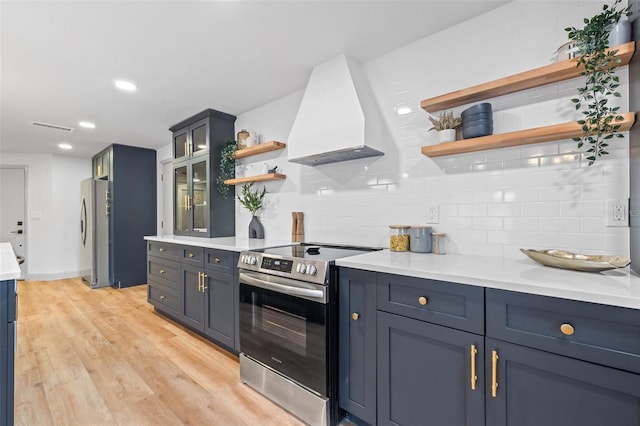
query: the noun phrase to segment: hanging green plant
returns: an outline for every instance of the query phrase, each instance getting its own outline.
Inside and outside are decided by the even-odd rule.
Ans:
[[[617,10],[622,0],[616,0],[611,7],[604,3],[601,12],[590,19],[584,18],[584,28],[580,29],[573,27],[565,28],[570,39],[576,42],[578,50],[577,66],[584,66],[584,70],[581,74],[586,78],[583,87],[578,88],[578,97],[570,100],[575,104],[576,111],[582,109],[584,118],[576,122],[582,126],[583,135],[572,139],[578,143],[578,148],[582,148],[586,142],[589,147],[587,151],[589,166],[593,165],[597,158],[609,154],[606,150],[612,138],[624,138],[623,134],[619,131],[623,118],[619,113],[619,107],[612,107],[607,103],[613,98],[622,96],[617,90],[619,86],[619,77],[615,75],[616,65],[621,60],[616,58],[617,50],[607,50],[609,46],[609,35],[612,28],[618,23],[622,16],[631,16],[630,6]]]
[[[222,149],[218,174],[216,179],[217,189],[224,199],[227,199],[229,194],[230,186],[223,182],[226,180],[235,178],[235,158],[234,156],[237,149],[237,145],[235,141],[228,141]]]

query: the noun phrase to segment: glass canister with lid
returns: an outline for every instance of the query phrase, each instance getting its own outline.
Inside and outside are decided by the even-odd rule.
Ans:
[[[390,239],[390,251],[404,252],[408,251],[410,247],[410,235],[409,237],[410,226],[406,225],[390,225],[391,232]]]

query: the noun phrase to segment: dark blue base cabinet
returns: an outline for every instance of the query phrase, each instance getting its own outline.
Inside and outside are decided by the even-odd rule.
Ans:
[[[572,426],[640,426],[640,310],[636,310],[408,277],[342,268],[340,272],[340,335],[339,396],[340,406],[355,423],[364,424],[419,426]]]
[[[238,253],[222,250],[155,242],[149,240],[147,262],[148,302],[152,304],[157,311],[197,332],[234,353],[239,352],[239,313],[237,307],[239,299],[237,269]]]
[[[14,424],[14,371],[16,336],[16,280],[7,280],[5,281],[0,281],[0,322],[1,326],[0,331],[0,424],[10,426]]]
[[[492,394],[492,362],[487,363],[485,374],[486,380],[487,409],[486,424],[493,426],[515,425],[520,426],[565,426],[569,425],[590,426],[635,426],[640,425],[640,375],[598,365],[542,351],[502,342],[487,338],[485,358],[491,361],[494,351],[497,355],[496,376],[497,390]]]

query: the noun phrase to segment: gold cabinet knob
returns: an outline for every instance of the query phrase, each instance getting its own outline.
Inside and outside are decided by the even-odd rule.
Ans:
[[[420,305],[426,305],[428,301],[426,297],[422,296],[418,298],[418,301]]]
[[[560,328],[561,332],[565,335],[568,336],[573,335],[575,331],[574,327],[571,324],[565,323],[560,326]]]
[[[160,252],[164,252],[165,250],[165,248],[160,248],[159,250]]]
[[[215,258],[214,261],[216,263],[220,263],[221,261],[221,259],[217,258]]]
[[[166,296],[162,295],[160,297],[161,301],[162,300],[166,299]]]
[[[164,274],[167,272],[163,269],[160,269],[160,274]]]
[[[352,316],[351,314],[353,320],[356,321],[359,319],[360,315],[359,313],[355,312],[353,314],[352,312]]]
[[[193,258],[194,256],[194,254],[193,253],[189,253],[188,256],[189,258]]]

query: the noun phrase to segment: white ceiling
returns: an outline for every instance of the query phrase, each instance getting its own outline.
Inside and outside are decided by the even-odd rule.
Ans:
[[[507,1],[464,0],[382,1],[177,1],[14,1],[0,0],[0,152],[60,153],[57,143],[70,142],[74,148],[66,154],[89,157],[112,143],[158,148],[170,143],[169,127],[207,108],[211,108],[237,115],[296,91],[305,86],[313,66],[343,53],[363,62],[499,6]],[[139,89],[135,94],[118,91],[113,84],[118,77],[134,81]],[[75,128],[71,133],[31,126],[32,120]],[[92,130],[79,128],[78,121],[93,121],[97,127]]]

